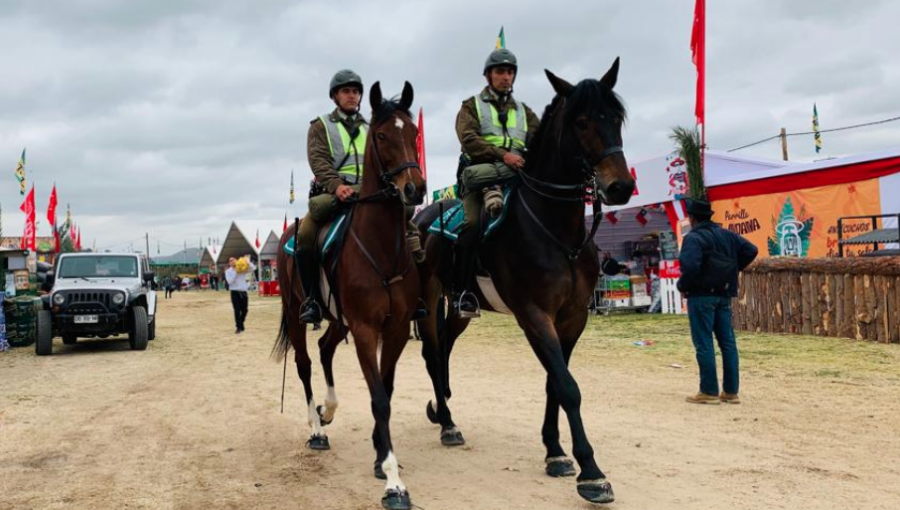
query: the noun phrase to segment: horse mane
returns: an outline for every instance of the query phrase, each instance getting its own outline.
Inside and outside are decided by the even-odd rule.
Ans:
[[[400,106],[400,100],[397,96],[391,99],[386,99],[374,110],[371,124],[374,126],[386,121],[392,117],[395,112],[399,111],[405,114],[411,118],[412,116],[409,110],[405,109]]]
[[[576,114],[584,114],[590,118],[595,118],[599,116],[616,119],[624,124],[627,118],[627,112],[621,97],[609,87],[594,79],[585,79],[575,85],[568,96],[555,95],[552,101],[545,109],[540,122],[539,128],[530,144],[528,149],[537,149],[551,130],[552,119],[562,103],[562,112],[567,123],[573,122]]]

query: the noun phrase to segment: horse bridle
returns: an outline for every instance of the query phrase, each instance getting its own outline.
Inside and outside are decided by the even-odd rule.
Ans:
[[[387,199],[399,197],[399,190],[393,181],[396,176],[402,172],[409,169],[416,169],[421,171],[418,161],[408,161],[388,171],[379,172],[380,192],[369,196],[356,199],[356,203],[362,203]],[[379,169],[383,169],[385,166],[378,150],[378,141],[377,136],[373,136],[372,141],[372,149]]]
[[[611,145],[601,152],[597,160],[591,163],[585,154],[581,141],[577,140],[576,146],[579,154],[573,158],[578,162],[583,178],[581,183],[568,185],[552,183],[538,179],[524,172],[520,173],[523,181],[529,189],[542,197],[558,201],[584,201],[589,198],[596,203],[602,192],[596,184],[596,178],[593,168],[612,155],[625,152],[621,145]],[[576,192],[575,196],[561,196],[550,194],[554,191],[569,192]],[[562,143],[563,130],[561,130],[557,142],[556,153],[559,154]],[[560,109],[565,109],[565,98]],[[540,191],[539,186],[550,192]],[[586,193],[590,189],[590,194]]]
[[[364,256],[381,280],[381,284],[387,293],[389,302],[389,310],[393,309],[391,287],[395,283],[401,282],[412,267],[412,257],[408,255],[406,267],[402,270],[398,268],[405,241],[403,234],[404,222],[400,222],[396,234],[394,265],[392,273],[383,272],[372,255],[368,251],[360,238],[352,228],[348,228],[349,233]],[[380,191],[365,197],[361,197],[354,200],[358,204],[388,200],[394,198],[399,198],[400,191],[393,181],[396,176],[406,170],[414,168],[421,171],[418,161],[408,161],[388,171],[379,172]],[[372,148],[379,170],[385,167],[378,151],[378,140],[377,135],[372,138]]]
[[[580,169],[584,178],[583,183],[566,185],[553,183],[541,180],[531,176],[524,172],[520,172],[524,185],[539,196],[555,201],[576,202],[583,202],[589,199],[593,203],[594,212],[590,232],[586,234],[584,239],[576,248],[570,248],[548,229],[540,220],[524,198],[520,197],[524,209],[545,235],[564,252],[570,261],[574,261],[593,238],[596,233],[602,213],[600,202],[600,197],[603,193],[597,185],[594,168],[607,158],[615,154],[624,153],[624,148],[620,145],[610,146],[600,153],[598,160],[592,164],[586,156],[580,140],[577,140],[576,145],[580,153],[574,158],[580,162]],[[575,192],[576,196],[563,196],[553,195],[552,191],[569,192]],[[556,153],[559,154],[562,143],[563,130],[561,130],[557,142]],[[560,109],[565,109],[565,98]],[[540,191],[539,186],[550,192]]]

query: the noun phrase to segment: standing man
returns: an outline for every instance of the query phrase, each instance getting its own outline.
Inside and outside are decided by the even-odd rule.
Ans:
[[[452,302],[453,312],[464,318],[472,318],[480,316],[477,300],[468,287],[474,276],[476,251],[482,232],[481,217],[484,200],[489,199],[502,204],[502,193],[496,186],[526,166],[524,157],[527,144],[538,129],[539,119],[529,107],[513,98],[512,93],[518,69],[516,55],[504,48],[492,51],[484,63],[483,73],[487,84],[481,92],[463,102],[456,121],[456,131],[462,147],[458,175],[465,215],[456,247]],[[470,178],[479,174],[478,168],[486,168],[488,175],[497,175],[497,182],[480,182],[476,187]]]
[[[759,249],[742,237],[719,226],[711,221],[713,212],[708,202],[697,200],[687,200],[687,209],[692,229],[685,237],[679,259],[682,274],[677,285],[678,289],[687,296],[690,327],[700,373],[700,388],[697,394],[686,398],[687,402],[698,404],[717,404],[721,402],[739,404],[739,357],[732,322],[731,299],[737,296],[738,286],[738,274],[756,258]],[[722,393],[719,393],[713,335],[714,333],[721,352],[723,368]]]
[[[246,273],[238,273],[236,267],[237,260],[231,256],[228,261],[229,268],[225,271],[225,279],[229,286],[231,300],[234,312],[236,328],[235,333],[239,334],[245,330],[244,323],[248,313],[248,306],[249,300],[247,291],[248,289],[247,274],[256,270],[255,266],[252,262],[248,254],[246,257],[249,268]]]

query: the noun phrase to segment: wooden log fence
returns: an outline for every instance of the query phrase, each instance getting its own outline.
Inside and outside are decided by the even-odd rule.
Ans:
[[[788,333],[850,338],[888,343],[900,343],[900,257],[879,257],[875,258],[813,259],[781,258],[760,259],[744,270],[739,277],[739,294],[733,305],[733,321],[736,329],[755,332]]]

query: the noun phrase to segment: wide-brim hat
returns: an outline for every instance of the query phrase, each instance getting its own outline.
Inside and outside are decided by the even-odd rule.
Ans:
[[[687,213],[692,216],[698,216],[711,217],[714,213],[709,202],[704,200],[692,199],[685,199]]]

